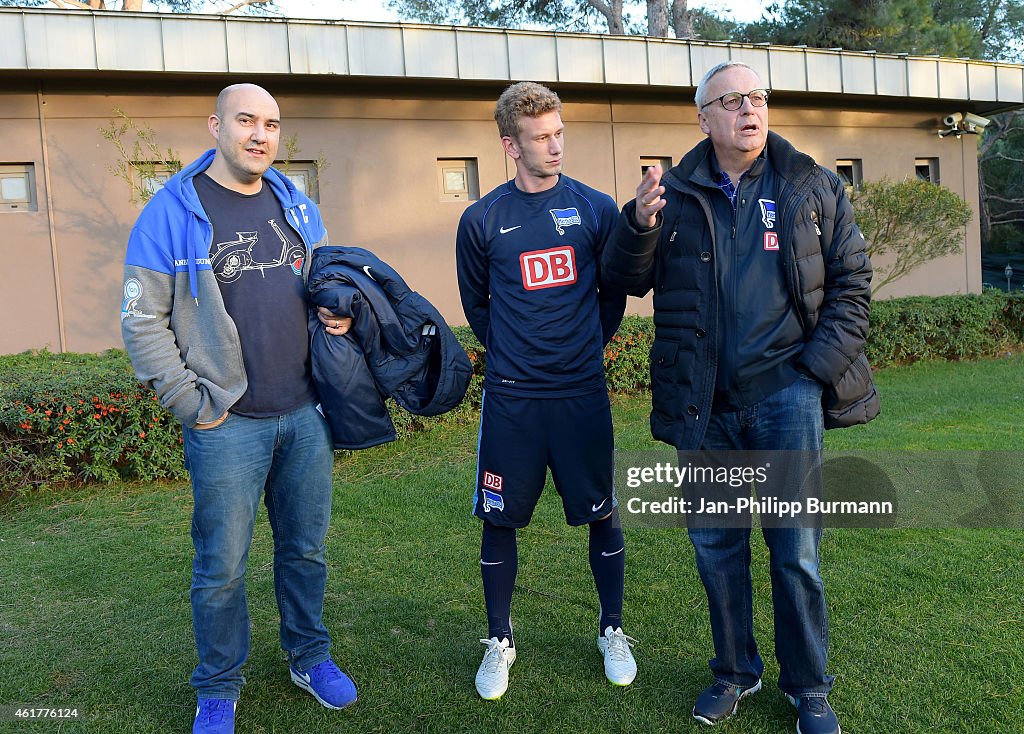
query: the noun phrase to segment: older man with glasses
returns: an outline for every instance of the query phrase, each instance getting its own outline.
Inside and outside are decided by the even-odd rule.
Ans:
[[[667,173],[657,165],[647,170],[633,200],[624,207],[615,236],[602,258],[605,280],[639,297],[653,289],[656,332],[652,353],[652,435],[684,451],[735,452],[769,451],[787,455],[819,457],[823,438],[823,392],[854,379],[854,393],[875,396],[869,378],[850,368],[863,350],[868,328],[871,266],[849,202],[838,178],[768,129],[768,90],[750,66],[726,61],[707,72],[696,91],[699,127],[708,136]],[[798,734],[839,734],[839,723],[827,699],[834,678],[827,673],[828,621],[818,553],[822,529],[801,524],[771,528],[762,516],[762,530],[769,552],[780,689],[798,710]],[[750,527],[710,527],[691,522],[689,533],[708,600],[715,655],[710,665],[715,681],[697,697],[692,716],[704,724],[715,725],[736,713],[740,699],[760,690],[763,664],[754,638]],[[803,476],[783,473],[777,485],[793,490],[803,484]]]

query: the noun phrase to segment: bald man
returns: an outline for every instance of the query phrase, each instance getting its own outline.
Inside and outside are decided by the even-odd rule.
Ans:
[[[319,410],[311,378],[305,283],[312,250],[328,242],[318,207],[273,166],[282,130],[278,104],[266,90],[248,83],[224,88],[207,123],[216,146],[173,177],[147,204],[132,231],[127,250],[121,319],[123,338],[137,375],[181,423],[187,468],[191,476],[194,504],[191,531],[194,549],[191,601],[198,663],[190,679],[199,696],[193,734],[231,734],[243,678],[241,670],[250,648],[245,582],[246,566],[259,502],[265,502],[274,538],[274,587],[280,614],[280,643],[288,655],[291,679],[327,708],[340,709],[356,701],[356,687],[330,658],[331,639],[321,619],[326,579],[325,541],[331,510],[333,450],[330,432]],[[351,322],[321,309],[318,317],[329,335],[342,336]]]

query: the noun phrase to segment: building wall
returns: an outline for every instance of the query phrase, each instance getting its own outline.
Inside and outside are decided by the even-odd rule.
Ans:
[[[36,193],[37,209],[33,211],[0,211],[0,232],[7,255],[5,265],[0,271],[0,352],[5,353],[46,346],[58,351],[61,344],[48,210],[46,196],[46,182],[43,177],[43,156],[36,94],[31,91],[0,94],[0,137],[4,142],[0,163],[32,164],[36,172]]]
[[[161,146],[174,148],[187,163],[213,144],[205,126],[219,83],[211,80],[201,91],[185,93],[175,86],[123,87],[116,95],[99,86],[48,83],[41,92],[0,87],[0,133],[5,141],[0,163],[34,163],[36,167],[37,212],[0,212],[0,227],[14,256],[0,275],[0,354],[36,348],[94,351],[120,345],[119,316],[124,246],[139,209],[129,202],[129,188],[107,170],[117,161],[114,148],[98,134],[119,106],[134,120],[151,125]],[[285,135],[298,134],[302,159],[325,158],[330,164],[319,182],[321,206],[333,243],[367,247],[395,266],[413,287],[435,303],[450,323],[464,323],[455,278],[453,234],[467,203],[441,201],[437,183],[437,158],[477,158],[481,194],[500,184],[515,173],[499,144],[491,114],[500,86],[459,93],[462,99],[449,99],[444,88],[372,93],[334,88],[289,93],[283,81],[265,83],[281,102]],[[941,182],[978,208],[976,137],[938,139],[938,119],[952,109],[948,103],[902,112],[811,108],[773,97],[770,126],[827,167],[844,158],[862,158],[865,179],[913,175],[916,157],[940,159]],[[670,156],[674,162],[702,138],[691,99],[616,96],[560,90],[566,103],[566,173],[612,195],[620,205],[632,197],[640,178],[640,156]],[[976,218],[966,229],[966,253],[929,264],[886,289],[883,296],[977,292],[981,287],[979,227]],[[649,303],[633,301],[634,311],[649,312]]]

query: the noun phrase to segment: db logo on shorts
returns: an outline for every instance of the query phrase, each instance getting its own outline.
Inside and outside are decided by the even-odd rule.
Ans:
[[[577,276],[574,250],[572,246],[564,246],[550,249],[530,252],[521,254],[520,259],[524,289],[529,290],[535,290],[560,286],[569,285],[576,282]]]

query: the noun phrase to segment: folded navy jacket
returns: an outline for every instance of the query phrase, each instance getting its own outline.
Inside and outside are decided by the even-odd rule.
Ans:
[[[396,432],[384,399],[387,395],[413,414],[428,416],[438,415],[456,407],[463,398],[474,370],[467,354],[434,306],[410,288],[395,270],[366,249],[356,247],[326,246],[314,249],[308,283],[312,373],[323,411],[331,430],[335,448],[360,449],[395,440]],[[350,331],[342,337],[330,336],[316,316],[319,305],[338,315],[354,319]]]

